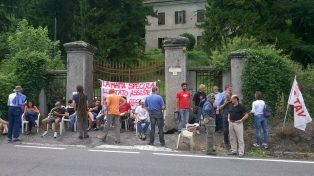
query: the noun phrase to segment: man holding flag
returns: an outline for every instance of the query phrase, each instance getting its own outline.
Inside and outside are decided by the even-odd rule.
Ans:
[[[312,120],[309,114],[305,105],[303,97],[298,85],[298,84],[295,77],[289,97],[288,103],[288,107],[289,105],[293,105],[294,107],[294,127],[301,130],[305,131],[306,125],[306,124],[311,122]],[[286,121],[286,116],[285,119]],[[288,111],[288,108],[287,109]],[[286,114],[287,116],[287,113]]]

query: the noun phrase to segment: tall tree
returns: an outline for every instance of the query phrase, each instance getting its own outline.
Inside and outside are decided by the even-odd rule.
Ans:
[[[263,43],[275,43],[277,47],[284,49],[287,53],[291,53],[294,59],[304,65],[310,63],[314,63],[314,40],[310,40],[314,37],[313,31],[314,11],[314,1],[310,0],[227,0],[208,0],[208,6],[206,12],[206,19],[203,25],[200,26],[204,29],[204,36],[205,48],[209,51],[218,47],[219,48],[221,43],[225,43],[226,39],[235,37],[236,36],[249,35],[253,36]]]
[[[145,28],[145,24],[147,24],[147,20],[146,16],[153,15],[153,9],[144,5],[142,0],[105,0],[99,1],[93,0],[80,0],[80,13],[75,20],[79,38],[90,42],[99,48],[98,55],[108,60],[125,59],[137,60],[144,50],[145,42],[144,44]]]

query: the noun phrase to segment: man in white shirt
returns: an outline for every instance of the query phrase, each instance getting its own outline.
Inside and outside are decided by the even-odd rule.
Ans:
[[[23,90],[21,86],[16,86],[14,90],[12,91],[15,93],[11,93],[8,98],[8,113],[9,121],[8,138],[8,142],[12,142],[20,141],[19,137],[20,135],[21,118],[22,112],[23,114],[24,105],[26,101],[26,96],[20,92],[24,91]]]
[[[137,130],[139,134],[139,138],[143,140],[147,139],[146,138],[145,134],[150,124],[149,117],[149,113],[144,106],[144,102],[145,101],[141,100],[139,102],[140,105],[136,107],[135,111],[135,115],[136,119],[135,119],[137,127]],[[144,124],[144,127],[141,125]]]

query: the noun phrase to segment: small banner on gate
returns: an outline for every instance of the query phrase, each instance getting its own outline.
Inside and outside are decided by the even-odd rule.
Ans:
[[[156,86],[156,82],[138,82],[134,83],[120,82],[114,82],[101,80],[101,93],[102,101],[108,94],[110,89],[114,89],[116,94],[118,95],[127,97],[127,101],[129,102],[132,108],[134,108],[139,104],[139,100],[143,99],[148,96],[151,92],[152,88]]]

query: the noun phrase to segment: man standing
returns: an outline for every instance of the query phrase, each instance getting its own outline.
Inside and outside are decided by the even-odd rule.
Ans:
[[[206,99],[206,97],[205,88],[206,88],[204,84],[200,84],[197,92],[194,94],[193,99],[194,104],[195,108],[196,116],[195,123],[199,123],[199,122],[201,119],[202,112],[202,108],[204,104],[203,104]]]
[[[228,116],[229,126],[229,130],[231,149],[231,155],[236,155],[238,150],[238,154],[241,158],[244,154],[244,148],[243,129],[243,123],[246,118],[248,118],[248,114],[245,108],[242,104],[239,103],[239,99],[237,95],[232,95],[231,97],[231,101],[233,105],[232,109],[230,110]],[[238,149],[237,147],[238,145]]]
[[[209,155],[213,155],[215,151],[214,146],[214,140],[215,122],[215,111],[213,105],[215,100],[215,96],[213,93],[208,95],[207,100],[204,104],[203,109],[203,114],[206,128],[207,138],[207,154]]]
[[[119,144],[120,142],[120,131],[121,127],[120,118],[120,113],[119,108],[125,104],[126,102],[126,100],[120,96],[115,94],[114,88],[109,90],[109,94],[106,98],[107,111],[108,113],[107,122],[104,129],[105,134],[103,138],[103,142],[105,142],[107,137],[110,125],[114,122],[115,126],[114,125],[116,135],[115,144]]]
[[[224,123],[223,122],[223,118],[221,113],[221,109],[218,107],[224,102],[225,96],[225,94],[228,93],[231,95],[232,95],[232,87],[230,85],[226,85],[225,88],[225,90],[223,92],[216,94],[216,99],[214,105],[214,106],[216,109],[216,127],[215,131],[223,131],[224,127],[223,128]]]
[[[87,120],[88,116],[87,101],[87,95],[83,93],[83,86],[79,85],[75,88],[77,89],[77,94],[73,95],[73,99],[76,105],[77,123],[78,123],[79,139],[88,138],[89,138],[89,136],[87,132],[88,124]]]
[[[164,104],[164,102],[161,96],[159,95],[158,94],[158,87],[153,87],[152,90],[152,94],[149,95],[145,100],[145,106],[148,110],[150,118],[151,126],[150,136],[150,140],[149,145],[154,145],[155,134],[155,130],[156,122],[159,130],[159,138],[161,145],[161,146],[165,146],[164,133],[163,129],[164,125],[163,111],[165,107]]]
[[[20,133],[21,121],[21,116],[23,112],[24,106],[25,101],[26,103],[26,96],[20,92],[24,91],[23,90],[21,86],[16,86],[14,90],[12,91],[15,93],[11,93],[8,98],[8,111],[9,121],[8,138],[8,142],[11,142],[20,141],[19,137]]]
[[[177,111],[179,111],[180,115],[180,122],[178,127],[178,131],[181,132],[181,129],[186,127],[187,122],[188,124],[189,116],[190,102],[191,94],[187,89],[187,83],[182,83],[181,86],[182,90],[178,91],[176,95],[177,101]]]

